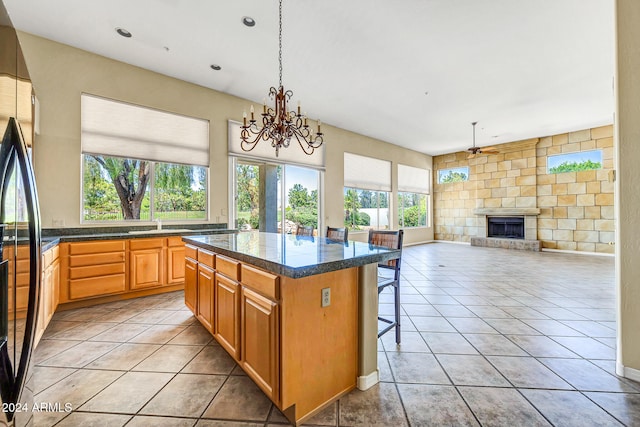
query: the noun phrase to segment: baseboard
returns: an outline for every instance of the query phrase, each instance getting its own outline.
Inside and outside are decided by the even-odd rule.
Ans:
[[[432,240],[429,240],[425,241],[416,242],[408,243],[403,243],[403,247],[415,246],[425,244],[433,243],[436,241]]]
[[[623,366],[623,365],[618,362],[616,362],[616,374],[625,378],[640,382],[640,370]]]
[[[433,240],[433,242],[438,243],[446,243],[455,244],[466,245],[470,246],[470,242],[455,241],[443,240]]]
[[[569,250],[563,250],[547,248],[542,248],[541,251],[546,252],[564,253],[571,254],[583,255],[598,256],[611,257],[615,257],[615,254],[606,253],[594,252],[583,251]]]
[[[357,379],[357,388],[362,391],[366,390],[373,386],[379,382],[379,371],[377,368],[375,371],[365,376],[359,376]]]

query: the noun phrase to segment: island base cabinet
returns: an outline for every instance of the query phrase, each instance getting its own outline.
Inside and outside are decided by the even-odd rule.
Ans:
[[[240,317],[239,313],[240,309],[240,285],[236,282],[216,272],[215,281],[215,291],[214,300],[215,304],[214,325],[214,335],[218,341],[236,361],[240,361]]]
[[[197,297],[197,283],[198,277],[197,266],[197,262],[189,258],[185,258],[185,280],[184,285],[185,305],[196,315]]]
[[[214,289],[214,282],[215,272],[210,268],[202,264],[198,264],[197,271],[198,275],[197,284],[197,306],[196,315],[200,322],[213,334],[214,298],[213,300]]]
[[[241,366],[271,400],[277,402],[279,401],[278,385],[279,367],[279,338],[278,305],[274,302],[243,286],[242,291],[242,312],[241,321],[242,351]]]

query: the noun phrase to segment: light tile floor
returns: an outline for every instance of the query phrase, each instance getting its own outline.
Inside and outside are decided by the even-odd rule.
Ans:
[[[311,420],[309,426],[437,426],[441,425],[530,426],[544,425],[577,426],[640,425],[640,384],[615,376],[615,299],[613,258],[559,253],[535,253],[440,243],[404,248],[402,276],[402,345],[396,346],[392,331],[379,340],[380,383],[365,392],[355,390]],[[57,313],[35,353],[36,402],[72,403],[73,413],[47,412],[35,414],[37,426],[267,426],[288,425],[284,417],[199,324],[185,307],[180,292]],[[392,313],[392,294],[381,295],[381,312]]]

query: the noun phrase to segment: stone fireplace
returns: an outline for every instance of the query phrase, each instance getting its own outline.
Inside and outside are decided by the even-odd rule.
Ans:
[[[471,245],[476,246],[493,247],[539,251],[541,250],[541,243],[537,238],[537,217],[540,213],[540,209],[536,208],[480,208],[473,211],[478,218],[478,234],[470,239]]]

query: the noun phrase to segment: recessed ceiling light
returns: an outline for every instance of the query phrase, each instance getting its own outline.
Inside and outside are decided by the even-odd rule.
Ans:
[[[254,19],[248,16],[244,16],[242,19],[242,23],[246,26],[248,27],[252,27],[255,26],[256,22]]]
[[[116,28],[116,32],[120,35],[127,38],[131,38],[132,36],[132,34],[130,32],[123,28]]]
[[[210,68],[216,71],[222,70],[221,69],[222,67],[216,64],[212,64],[211,66],[210,64]]]

